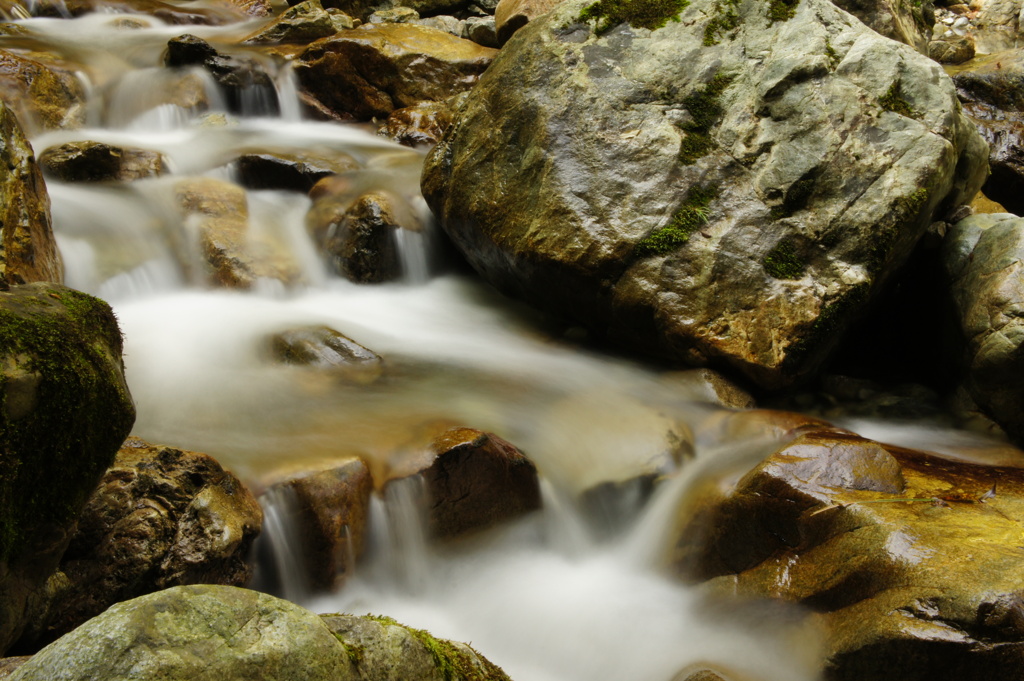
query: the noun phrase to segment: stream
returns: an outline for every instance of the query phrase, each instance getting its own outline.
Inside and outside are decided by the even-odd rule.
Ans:
[[[667,681],[691,662],[711,662],[750,672],[765,680],[812,681],[820,665],[817,636],[796,610],[762,604],[724,604],[661,573],[668,534],[689,490],[710,476],[737,477],[777,444],[759,437],[726,441],[708,423],[724,412],[710,403],[702,385],[683,376],[583,348],[574,333],[501,296],[449,261],[417,189],[424,153],[377,137],[368,127],[303,120],[288,68],[270,62],[281,113],[269,117],[258,97],[230,115],[214,84],[199,73],[210,105],[200,110],[169,103],[163,94],[183,75],[160,66],[168,38],[192,32],[225,51],[266,20],[252,20],[221,27],[168,25],[153,17],[96,13],[78,18],[22,20],[26,35],[0,37],[4,48],[52,51],[78,66],[89,96],[85,128],[31,135],[36,153],[68,141],[90,140],[160,151],[170,171],[162,176],[121,184],[71,184],[48,178],[53,218],[69,286],[100,296],[113,306],[124,331],[126,374],[139,412],[134,434],[151,442],[206,452],[258,492],[283,476],[354,456],[362,457],[376,474],[424,445],[423,434],[456,424],[497,433],[527,453],[542,473],[544,508],[536,514],[468,540],[437,547],[425,539],[415,493],[374,498],[368,554],[342,589],[330,594],[311,592],[302,577],[301,548],[291,545],[287,514],[264,496],[267,525],[262,541],[281,578],[265,587],[318,612],[379,613],[443,637],[469,642],[517,681]],[[173,183],[188,175],[233,179],[233,158],[252,149],[325,149],[349,154],[360,163],[365,184],[407,197],[426,228],[399,243],[404,275],[398,283],[355,285],[331,273],[316,252],[303,224],[311,201],[302,193],[263,190],[247,192],[253,230],[270,237],[302,265],[301,283],[261,282],[251,291],[214,290],[204,282],[193,237],[173,204]],[[385,375],[370,384],[351,383],[305,368],[274,363],[266,354],[267,338],[277,331],[313,324],[328,325],[385,357]],[[607,518],[577,503],[579,493],[606,481],[626,481],[652,472],[666,477],[649,501],[623,496]],[[673,456],[667,432],[693,433],[693,456]],[[863,428],[912,445],[914,430],[866,423]]]

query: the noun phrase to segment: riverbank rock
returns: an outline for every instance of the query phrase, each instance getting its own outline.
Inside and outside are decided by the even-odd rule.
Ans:
[[[229,288],[250,289],[260,279],[276,280],[287,285],[297,282],[302,272],[297,263],[277,241],[267,234],[254,234],[249,226],[249,216],[245,191],[233,183],[212,178],[184,179],[175,185],[176,199],[187,227],[196,230],[199,247],[209,267],[208,275],[212,283]]]
[[[336,32],[335,24],[330,15],[322,6],[319,0],[306,0],[289,8],[264,27],[244,39],[241,43],[254,45],[286,43],[298,43],[303,44],[332,35]]]
[[[0,200],[3,206],[0,218],[0,279],[12,285],[39,281],[62,282],[63,270],[52,228],[49,199],[43,177],[37,164],[32,149],[13,111],[0,101],[0,141],[3,145],[0,155]]]
[[[70,540],[74,522],[132,426],[136,412],[123,375],[121,335],[112,311],[103,301],[59,285],[36,283],[0,291],[0,480],[0,654],[19,638],[26,624],[25,617],[39,591],[55,569]]]
[[[414,475],[421,475],[425,488],[428,532],[436,538],[449,538],[484,529],[541,508],[539,481],[535,465],[510,443],[492,434],[469,428],[452,428],[436,438],[421,455],[404,461],[389,470],[385,489]]]
[[[1024,280],[1020,274],[1024,257],[1024,219],[1011,214],[977,214],[958,222],[947,236],[944,260],[961,326],[966,342],[966,387],[973,400],[1019,444],[1024,441],[1024,326],[1018,312],[1024,304]]]
[[[367,25],[312,43],[295,63],[295,70],[306,104],[330,118],[364,120],[387,117],[393,110],[411,106],[426,101],[441,101],[471,88],[497,52],[439,30],[411,24]]]
[[[581,324],[625,348],[696,366],[727,366],[766,388],[781,388],[812,374],[936,217],[972,198],[986,175],[986,147],[970,121],[960,113],[954,89],[938,64],[906,47],[879,36],[826,1],[802,0],[798,3],[724,5],[701,1],[655,17],[620,15],[603,5],[569,1],[521,30],[526,33],[506,45],[457,113],[448,135],[428,154],[421,189],[442,226],[478,272],[499,290]]]
[[[840,681],[923,680],[938,678],[1004,678],[1015,674],[1024,653],[1024,627],[1017,616],[1024,579],[1015,567],[1020,562],[1019,525],[1024,518],[1024,473],[1022,469],[968,464],[836,433],[808,433],[777,450],[727,492],[713,491],[697,507],[676,547],[675,560],[691,578],[714,580],[709,585],[732,597],[781,598],[808,608],[825,635],[827,662],[825,678]]]
[[[1024,80],[1024,50],[1012,50],[987,56],[974,62],[969,69],[956,74],[953,78],[965,112],[970,117],[989,146],[989,160],[991,172],[983,187],[986,196],[1018,214],[1024,213],[1024,105],[1024,95],[1020,85]]]
[[[11,681],[92,681],[99,679],[172,679],[215,678],[227,681],[350,681],[392,678],[431,681],[509,681],[501,670],[464,644],[437,639],[426,632],[404,627],[385,617],[318,616],[288,601],[235,587],[205,585],[176,587],[118,604],[34,655],[10,676]]]
[[[44,150],[39,156],[39,162],[45,173],[65,182],[129,181],[162,175],[165,169],[164,159],[161,153],[138,148],[118,147],[99,142],[85,141],[81,142],[71,142]]]
[[[85,96],[84,88],[70,68],[62,68],[40,61],[45,55],[39,55],[40,59],[34,59],[5,50],[0,50],[0,91],[7,106],[13,106],[20,122],[29,133],[45,130],[81,127],[85,120],[84,102]]]
[[[289,525],[297,530],[296,542],[302,553],[301,562],[306,568],[310,587],[316,590],[332,590],[342,585],[355,568],[355,563],[362,555],[365,545],[370,499],[373,488],[373,481],[367,465],[359,459],[354,459],[342,465],[271,486],[264,495],[281,507],[280,511],[288,515]]]
[[[119,602],[176,585],[201,583],[245,586],[252,575],[246,559],[261,526],[263,516],[258,503],[240,481],[205,454],[149,444],[137,438],[128,438],[83,510],[78,525],[55,577],[53,594],[38,632],[44,644],[55,639]]]

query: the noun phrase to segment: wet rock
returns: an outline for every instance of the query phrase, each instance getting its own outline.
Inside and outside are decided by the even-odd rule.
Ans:
[[[617,535],[636,521],[652,495],[661,477],[652,473],[625,480],[601,483],[585,490],[581,493],[578,503],[595,536],[601,538]]]
[[[298,281],[302,272],[285,247],[268,234],[253,234],[249,227],[246,197],[242,188],[229,182],[207,178],[181,180],[175,187],[176,197],[187,226],[196,231],[200,248],[208,267],[208,276],[213,284],[230,288],[250,288],[261,278],[279,281],[287,285]]]
[[[392,8],[377,10],[369,15],[367,22],[376,24],[389,23],[408,23],[417,21],[420,17],[419,13],[415,10],[409,7],[396,7]]]
[[[1021,190],[1024,185],[1024,98],[1024,50],[1015,50],[988,56],[972,64],[971,68],[955,74],[954,81],[965,112],[974,122],[990,148],[989,157],[991,172],[982,189],[987,197],[1001,204],[1014,213],[1024,213],[1024,195]]]
[[[332,35],[338,31],[331,16],[322,6],[319,0],[306,0],[291,7],[266,26],[244,39],[243,44],[309,43],[318,39]]]
[[[496,288],[558,316],[575,321],[632,352],[650,354],[692,366],[727,366],[764,388],[776,390],[812,375],[940,213],[972,199],[986,172],[986,148],[971,122],[961,114],[954,90],[938,63],[879,35],[826,1],[803,0],[788,15],[768,18],[766,5],[744,5],[713,23],[705,7],[690,3],[676,21],[631,26],[614,15],[581,22],[584,2],[567,2],[524,28],[528,33],[507,44],[466,99],[446,137],[428,154],[421,186],[429,206],[473,267]],[[508,202],[508,195],[529,196],[529,200]]]
[[[493,16],[487,16],[483,17],[471,17],[466,19],[465,24],[465,36],[469,39],[476,43],[486,47],[496,48],[500,47],[500,43],[498,39],[495,20]]]
[[[111,309],[101,300],[57,285],[36,283],[0,291],[0,472],[0,655],[20,636],[27,623],[25,616],[57,565],[70,540],[75,520],[134,422],[135,410],[123,374],[121,335]]]
[[[529,22],[545,14],[560,4],[564,0],[499,0],[494,11],[496,37],[499,45],[504,45],[513,34]]]
[[[5,50],[0,50],[0,94],[6,105],[12,107],[20,122],[30,133],[40,130],[44,130],[80,127],[84,122],[84,89],[70,68],[63,68]]]
[[[338,31],[352,29],[358,27],[362,22],[335,8],[329,8],[327,11],[337,32]]]
[[[280,110],[274,83],[257,59],[219,54],[207,41],[191,34],[185,34],[168,40],[168,49],[165,61],[166,65],[172,67],[199,66],[207,70],[217,83],[224,95],[229,112],[251,115],[276,115]]]
[[[357,458],[343,465],[272,486],[266,493],[267,498],[278,500],[284,499],[284,511],[290,515],[290,525],[297,530],[296,541],[303,551],[302,563],[307,567],[310,587],[317,590],[330,590],[339,587],[355,568],[355,563],[363,553],[373,480],[365,463]]]
[[[284,189],[300,191],[307,194],[319,180],[329,176],[358,169],[360,164],[351,156],[342,152],[334,153],[275,153],[251,153],[240,156],[235,162],[241,184],[252,189]]]
[[[178,25],[221,25],[237,21],[244,16],[258,16],[259,6],[264,4],[264,0],[230,0],[223,2],[212,2],[203,7],[182,7],[157,0],[43,0],[40,2],[28,3],[32,16],[60,18],[75,17],[95,13],[141,15],[152,16],[167,24]]]
[[[951,280],[951,289],[967,346],[965,361],[967,390],[980,407],[1018,443],[1024,442],[1024,391],[1021,386],[1024,378],[1024,330],[1018,310],[1024,305],[1024,281],[1021,270],[1024,253],[1024,219],[1010,214],[977,214],[958,222],[947,236],[944,261]]]
[[[437,538],[449,538],[488,528],[499,523],[514,519],[539,508],[541,504],[539,482],[535,465],[510,443],[492,434],[470,428],[452,428],[436,438],[422,456],[406,461],[389,471],[388,487],[413,475],[421,475],[424,482],[428,508],[427,524],[430,534]]]
[[[52,229],[49,198],[44,181],[29,144],[12,110],[0,102],[0,197],[0,282],[15,284],[43,281],[62,282],[63,270]]]
[[[719,373],[709,369],[695,369],[686,371],[671,372],[664,376],[664,380],[670,384],[682,386],[695,399],[731,409],[753,409],[756,405],[756,401],[748,392]]]
[[[393,110],[378,133],[400,144],[412,147],[435,144],[441,139],[451,123],[451,111],[447,102],[426,102],[414,106]]]
[[[674,677],[672,681],[755,681],[752,677],[737,672],[733,670],[726,670],[717,665],[698,664],[689,666]]]
[[[85,141],[83,142],[71,142],[47,149],[40,154],[39,162],[45,172],[65,182],[129,181],[162,175],[165,167],[163,156],[158,152],[136,148],[117,147],[97,142]]]
[[[782,444],[808,433],[828,432],[843,434],[852,434],[847,430],[822,419],[796,412],[768,409],[752,409],[741,411],[719,412],[711,415],[695,428],[695,437],[703,442],[714,442],[719,443],[755,440],[768,440]]]
[[[387,116],[394,110],[426,101],[440,101],[472,87],[493,57],[495,51],[440,31],[411,24],[367,25],[313,44],[296,60],[295,71],[307,103],[328,116],[361,120]]]
[[[941,40],[929,42],[928,55],[933,59],[943,64],[961,64],[975,57],[975,44],[971,38],[966,37],[953,40]]]
[[[262,524],[261,507],[245,487],[213,459],[204,454],[149,444],[137,438],[127,439],[83,510],[78,525],[51,584],[56,585],[41,621],[32,624],[43,644],[54,640],[119,602],[176,585],[202,583],[242,586],[248,583],[252,571],[246,560]]]
[[[428,632],[404,626],[387,617],[359,617],[351,615],[321,615],[323,621],[348,650],[358,651],[360,679],[416,679],[420,681],[451,681],[458,679],[485,681],[510,681],[503,671],[466,644],[435,638]]]
[[[253,17],[268,17],[273,13],[273,9],[269,0],[229,0],[229,4],[237,8],[246,16]]]
[[[676,558],[692,577],[715,580],[710,585],[733,595],[786,599],[807,607],[824,633],[827,656],[826,679],[876,681],[893,678],[919,680],[938,677],[999,678],[1015,672],[1024,642],[1024,629],[1010,613],[1018,608],[1023,578],[1011,566],[1019,562],[1017,527],[1024,514],[1024,473],[1018,468],[989,467],[941,459],[924,453],[883,445],[853,435],[806,434],[778,450],[741,479],[725,498],[700,507],[677,546]]]
[[[329,370],[349,379],[361,382],[371,382],[381,375],[383,361],[380,356],[337,331],[325,326],[312,326],[283,331],[270,337],[270,350],[273,356],[283,363],[307,366],[321,370]]]

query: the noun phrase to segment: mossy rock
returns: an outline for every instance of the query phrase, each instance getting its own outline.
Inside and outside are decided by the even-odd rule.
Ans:
[[[27,598],[53,571],[67,543],[69,528],[130,430],[136,413],[123,375],[122,340],[113,311],[101,300],[59,285],[35,283],[0,293],[0,520],[0,650],[5,650],[23,626],[20,619]]]

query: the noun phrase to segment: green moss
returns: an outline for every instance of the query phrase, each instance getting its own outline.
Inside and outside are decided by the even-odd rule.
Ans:
[[[636,245],[634,252],[637,257],[645,257],[653,255],[662,255],[672,251],[685,244],[695,232],[708,222],[708,206],[718,193],[713,187],[696,187],[692,188],[667,225],[651,233]]]
[[[738,27],[740,21],[738,12],[739,0],[720,0],[716,3],[713,15],[705,27],[703,42],[704,46],[714,46],[724,35]]]
[[[915,111],[906,100],[902,98],[898,84],[894,82],[890,87],[886,94],[879,98],[879,104],[884,110],[896,113],[903,116],[913,118],[919,117]]]
[[[923,188],[919,188],[910,194],[897,200],[887,220],[879,226],[875,237],[868,246],[866,265],[870,273],[877,274],[883,269],[889,258],[901,232],[906,224],[914,220],[928,199],[928,191]]]
[[[776,279],[791,280],[799,279],[803,276],[806,266],[799,256],[794,245],[789,240],[783,240],[767,253],[761,263],[768,274]]]
[[[787,21],[793,17],[799,4],[799,0],[769,0],[768,17],[771,23],[782,22]]]
[[[679,21],[679,14],[689,5],[689,0],[600,0],[584,8],[579,15],[579,21],[595,21],[595,32],[600,35],[623,23],[628,23],[635,27],[655,30],[664,26],[670,20]]]
[[[397,626],[405,629],[431,654],[436,668],[444,681],[508,681],[508,677],[501,668],[487,660],[471,647],[465,647],[476,654],[475,658],[450,641],[436,638],[427,631],[405,626],[386,616],[367,615],[367,617],[386,626]]]
[[[364,658],[364,647],[350,641],[347,642],[341,634],[333,632],[334,636],[342,646],[351,664],[357,668],[361,666]]]
[[[838,55],[828,38],[825,39],[825,53],[828,60],[830,69],[834,69],[838,64],[840,60]]]
[[[715,75],[707,85],[689,94],[681,102],[691,116],[691,120],[682,126],[686,134],[680,145],[679,160],[688,166],[715,149],[716,144],[710,135],[710,130],[720,119],[723,113],[723,108],[720,101],[721,96],[725,90],[733,81],[734,77],[719,73]]]
[[[0,314],[0,359],[22,357],[19,369],[39,375],[33,408],[25,415],[8,420],[7,390],[3,390],[4,374],[0,376],[0,560],[16,555],[28,545],[27,529],[65,527],[80,510],[102,473],[107,469],[134,420],[134,408],[116,367],[110,361],[107,352],[121,353],[121,339],[112,311],[105,303],[85,294],[61,287],[33,285],[5,295]]]
[[[834,301],[823,307],[818,317],[813,323],[807,334],[787,348],[783,368],[793,372],[809,357],[837,340],[837,335],[848,323],[853,313],[867,301],[870,288],[866,282],[853,287]]]

